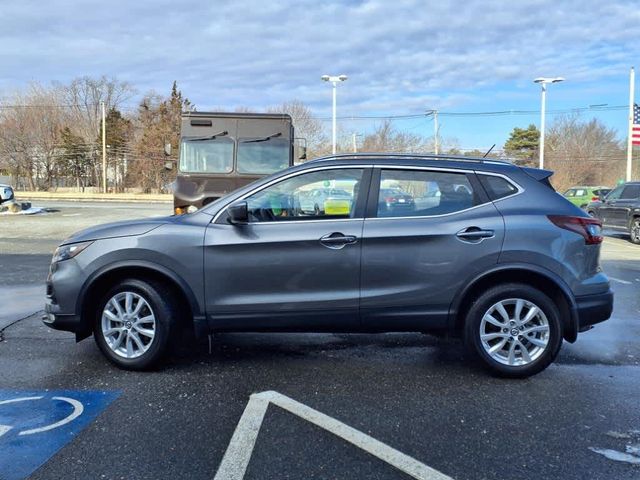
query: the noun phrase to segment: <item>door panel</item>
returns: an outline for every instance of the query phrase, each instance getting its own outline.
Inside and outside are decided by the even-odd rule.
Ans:
[[[205,276],[207,309],[213,328],[238,330],[247,329],[330,329],[342,330],[357,328],[360,281],[360,255],[363,220],[250,224],[243,226],[212,224],[207,230],[205,240]],[[321,239],[333,234],[354,238],[339,248],[338,244],[324,245]]]
[[[361,314],[365,328],[376,330],[424,330],[447,327],[449,308],[455,295],[470,276],[496,263],[500,253],[504,236],[504,225],[503,218],[491,202],[480,204],[483,200],[475,199],[477,206],[446,214],[427,216],[403,216],[365,219],[363,233]],[[417,207],[425,206],[424,212],[453,209],[451,201],[468,194],[469,184],[462,188],[460,181],[453,184],[454,191],[432,191],[436,188],[431,183],[423,192],[413,193]],[[452,181],[447,177],[446,181],[451,186]]]
[[[359,325],[358,313],[360,286],[361,243],[365,202],[370,180],[370,169],[359,167],[328,167],[293,174],[259,188],[243,198],[248,211],[249,224],[229,225],[225,211],[208,227],[205,236],[205,294],[207,311],[213,330],[322,330],[342,331],[357,329]],[[318,189],[335,189],[328,193],[316,208],[309,208],[308,201]]]

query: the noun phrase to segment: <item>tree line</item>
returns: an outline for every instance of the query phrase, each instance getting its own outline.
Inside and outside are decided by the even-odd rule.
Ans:
[[[104,76],[98,78],[80,77],[66,84],[33,84],[0,104],[0,174],[10,175],[18,188],[32,190],[49,190],[61,187],[71,187],[80,190],[92,187],[98,189],[103,182],[101,125],[102,120],[101,103],[106,106],[107,176],[109,190],[115,192],[130,189],[146,192],[166,192],[176,172],[164,169],[165,161],[176,161],[179,144],[181,112],[196,109],[174,82],[168,95],[149,92],[132,105],[136,90],[131,84]],[[553,178],[556,189],[578,184],[595,185],[599,184],[612,185],[623,176],[625,154],[624,145],[617,138],[617,132],[596,119],[584,120],[577,116],[558,118],[546,133],[545,159],[547,168],[557,171]],[[434,138],[399,129],[389,120],[385,120],[364,136],[357,136],[355,148],[361,152],[406,152],[425,153],[433,151]],[[294,100],[267,108],[267,112],[288,113],[292,117],[297,136],[306,139],[308,158],[330,154],[331,146],[323,125],[303,102]],[[525,128],[515,127],[501,150],[492,151],[489,157],[506,159],[524,165],[537,166],[539,131],[533,124]],[[479,150],[461,151],[455,139],[438,139],[444,153],[482,156],[486,153]],[[349,152],[354,150],[353,138],[348,133],[340,136],[338,151]],[[172,157],[166,158],[165,144],[171,144]],[[242,106],[235,111],[249,111]]]

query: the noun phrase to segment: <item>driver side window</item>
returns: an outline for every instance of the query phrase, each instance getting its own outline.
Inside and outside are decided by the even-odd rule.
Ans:
[[[363,174],[363,169],[348,168],[350,169],[330,169],[301,174],[287,179],[261,190],[246,198],[250,222],[266,222],[329,219],[354,218],[355,207]]]
[[[624,185],[620,185],[622,186],[619,186],[613,190],[607,195],[605,199],[608,200],[616,200],[620,198]]]

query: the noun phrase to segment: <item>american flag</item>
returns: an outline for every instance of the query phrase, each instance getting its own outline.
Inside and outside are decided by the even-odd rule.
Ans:
[[[640,107],[634,103],[633,114],[632,136],[632,145],[640,145]]]

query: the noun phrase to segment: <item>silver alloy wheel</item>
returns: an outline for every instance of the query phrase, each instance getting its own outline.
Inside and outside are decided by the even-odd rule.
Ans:
[[[543,311],[531,301],[518,298],[511,298],[497,302],[487,310],[480,323],[480,337],[483,348],[495,361],[508,366],[522,366],[530,364],[540,357],[547,348],[550,338],[550,328],[548,320]]]
[[[635,220],[632,226],[631,231],[631,238],[632,240],[637,242],[640,238],[640,219],[636,220]]]
[[[101,327],[103,337],[108,347],[117,355],[124,358],[130,359],[139,357],[147,351],[155,338],[156,328],[155,316],[149,304],[142,296],[134,292],[126,291],[117,293],[106,304],[102,312]]]

